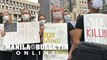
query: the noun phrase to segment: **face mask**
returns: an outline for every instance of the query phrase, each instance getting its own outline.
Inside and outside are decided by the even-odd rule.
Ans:
[[[5,21],[9,21],[9,16],[3,16],[3,20]]]
[[[46,21],[47,20],[43,20],[39,21],[40,25],[44,25]]]
[[[96,9],[101,9],[103,4],[102,0],[92,0],[92,7]]]
[[[63,17],[62,18],[62,13],[60,12],[54,12],[53,14],[53,18],[56,19],[62,19]]]
[[[64,16],[65,22],[71,22],[71,16],[70,15],[66,15]]]
[[[22,19],[25,21],[29,20],[30,18],[31,17],[27,14],[23,14],[25,15],[22,15]]]

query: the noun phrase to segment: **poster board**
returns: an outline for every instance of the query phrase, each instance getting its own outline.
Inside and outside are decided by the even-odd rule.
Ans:
[[[107,15],[103,14],[88,14],[84,15],[84,26],[85,38],[85,42],[90,42],[103,44],[107,44]]]
[[[3,51],[4,51],[5,47],[4,49],[3,42],[3,38],[2,33],[4,30],[4,24],[0,24],[0,50]]]
[[[68,47],[67,44],[68,44],[68,40],[67,31],[67,24],[65,23],[54,23],[52,24],[45,24],[44,37],[43,44],[54,45],[58,45],[62,44],[67,46]],[[68,48],[66,50],[47,50],[43,52],[43,60],[67,60],[68,56],[68,49],[67,51]],[[48,52],[47,53],[47,54],[44,53]]]
[[[4,40],[3,44],[5,45],[6,44],[21,44],[34,43],[39,43],[40,42],[39,31],[39,25],[37,22],[35,25],[35,22],[19,22],[21,23],[17,23],[17,31],[15,32],[6,32],[6,35],[4,36]]]

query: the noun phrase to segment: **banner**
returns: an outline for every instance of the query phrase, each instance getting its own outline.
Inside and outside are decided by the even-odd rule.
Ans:
[[[19,22],[21,23],[17,23],[17,31],[15,32],[6,32],[6,35],[4,36],[4,40],[3,44],[21,44],[34,43],[40,43],[39,32],[39,24],[34,22]]]
[[[59,47],[58,46],[62,44],[60,47],[60,49],[59,50],[55,49],[56,50],[52,49],[54,50],[48,50],[44,51],[43,56],[43,60],[67,60],[68,54],[68,44],[67,46],[68,42],[67,43],[68,39],[67,36],[68,38],[67,33],[67,24],[65,23],[55,23],[53,24],[45,24],[44,37],[43,44],[47,44],[52,46],[52,47],[56,45],[58,45],[55,47]],[[64,48],[67,48],[63,50],[63,49],[61,51],[62,45],[63,47],[64,45]]]
[[[107,44],[107,15],[103,14],[86,14],[88,15],[84,15],[84,25],[85,39],[86,42],[91,42],[103,44]]]

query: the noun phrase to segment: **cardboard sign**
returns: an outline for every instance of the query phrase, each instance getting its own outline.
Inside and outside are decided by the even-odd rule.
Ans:
[[[107,44],[107,15],[103,14],[86,14],[88,15],[84,15],[84,27],[85,37],[85,41],[88,42],[98,43],[103,44]]]
[[[39,30],[39,24],[34,22],[24,22],[20,23],[17,23],[17,31],[15,32],[6,32],[6,36],[4,38],[4,44],[21,44],[34,43],[40,43]]]
[[[56,44],[54,45],[61,44],[65,44],[67,47],[68,42],[66,41],[68,41],[67,34],[67,24],[65,23],[55,23],[53,24],[45,24],[44,37],[43,43],[46,44],[50,45],[54,44],[52,45]],[[46,51],[44,51],[43,56],[43,60],[67,60],[68,54],[68,50],[61,50],[63,51],[59,50],[50,50],[52,51],[48,50]],[[47,51],[47,55],[46,53]]]
[[[4,24],[0,24],[0,50],[4,51],[3,41],[3,37],[2,34],[4,30]]]

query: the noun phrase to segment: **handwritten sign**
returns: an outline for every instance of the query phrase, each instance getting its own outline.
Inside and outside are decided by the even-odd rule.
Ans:
[[[6,32],[6,36],[4,38],[4,44],[21,44],[34,43],[40,43],[39,32],[39,24],[34,22],[23,22],[21,23],[17,23],[17,32]]]
[[[107,15],[103,14],[86,14],[88,15],[84,15],[84,24],[85,38],[86,43],[87,42],[91,42],[103,44],[107,44]]]
[[[45,24],[44,37],[43,43],[46,44],[50,44],[48,45],[54,44],[52,45],[57,44],[63,44],[67,45],[68,44],[67,40],[68,42],[67,33],[67,24],[65,23],[56,23],[52,24]],[[68,54],[68,50],[61,50],[63,51],[58,50],[54,51],[49,51],[48,49],[48,51],[44,51],[43,58],[43,60],[54,60],[52,59],[57,60],[67,60]],[[45,54],[45,52],[49,53],[47,54]]]
[[[4,24],[0,24],[0,50],[4,51],[3,40],[2,33],[4,30]]]

